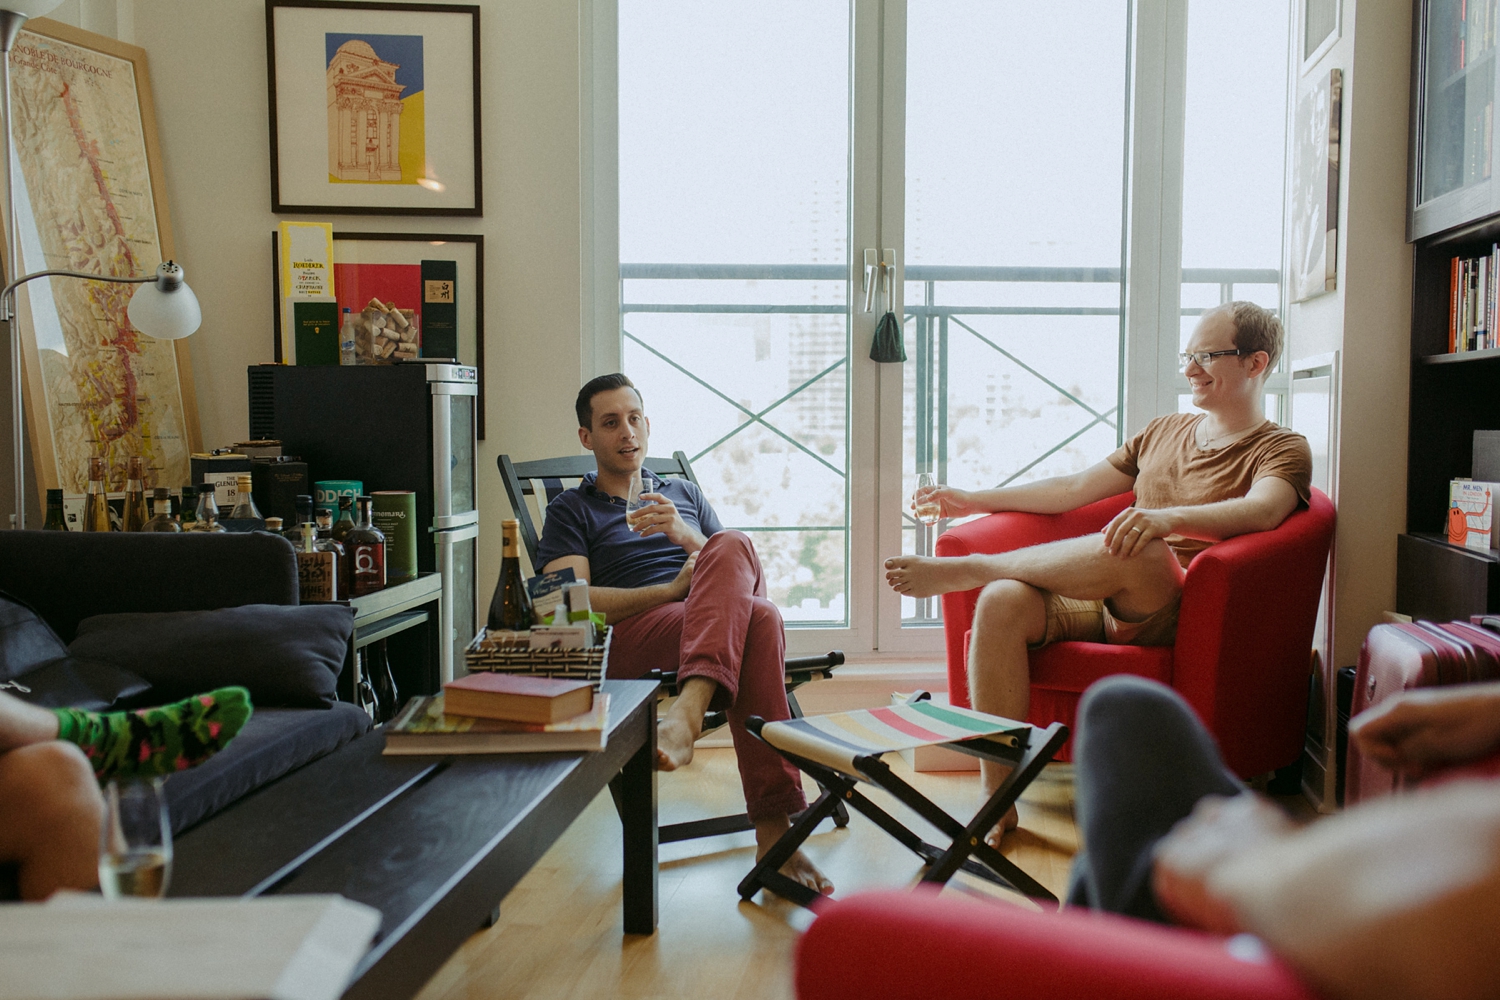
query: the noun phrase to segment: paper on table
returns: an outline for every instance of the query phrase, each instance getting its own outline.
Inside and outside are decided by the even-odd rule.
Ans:
[[[332,894],[249,899],[108,900],[72,893],[45,904],[0,904],[0,1000],[338,1000],[381,922],[380,912]]]

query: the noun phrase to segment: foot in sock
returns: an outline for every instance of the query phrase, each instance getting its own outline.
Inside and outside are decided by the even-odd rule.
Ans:
[[[240,687],[226,687],[165,706],[126,712],[97,713],[64,708],[53,710],[59,719],[59,739],[77,744],[89,759],[99,780],[170,774],[202,763],[227,745],[253,713],[248,691]]]

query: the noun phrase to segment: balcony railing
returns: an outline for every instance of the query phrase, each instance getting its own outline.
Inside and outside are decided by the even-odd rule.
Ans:
[[[1118,427],[1118,405],[1102,409],[1088,403],[975,327],[972,316],[1121,316],[1120,305],[957,305],[937,302],[940,283],[1075,284],[1121,284],[1120,268],[1004,267],[918,265],[906,268],[904,276],[909,298],[918,285],[920,301],[907,301],[903,313],[915,345],[916,468],[933,471],[942,483],[948,474],[948,343],[953,335],[972,336],[1084,411],[1089,419],[1081,429],[1072,429],[996,485],[1015,481],[1097,424]],[[621,332],[625,340],[648,352],[740,413],[740,424],[690,457],[696,461],[753,425],[762,427],[847,481],[847,472],[776,424],[775,411],[847,364],[847,355],[788,388],[787,392],[759,410],[743,405],[732,393],[631,331],[631,315],[681,313],[712,315],[754,314],[841,315],[848,313],[847,304],[667,302],[627,301],[631,281],[848,281],[849,269],[843,265],[669,264],[621,263]],[[1182,271],[1183,286],[1211,286],[1216,304],[1233,300],[1236,285],[1278,285],[1281,276],[1276,269],[1187,268]],[[745,532],[848,532],[847,514],[842,524],[770,526],[740,525]],[[904,525],[915,532],[915,550],[928,552],[946,524],[942,522],[930,529],[907,516]],[[917,601],[916,613],[905,617],[906,624],[932,624],[940,621],[937,600]],[[1182,307],[1182,316],[1200,315],[1207,307]],[[783,609],[790,621],[797,621],[799,609]]]

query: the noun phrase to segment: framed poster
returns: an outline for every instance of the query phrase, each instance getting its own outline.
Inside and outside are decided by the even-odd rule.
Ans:
[[[12,126],[19,185],[17,195],[18,275],[46,269],[67,269],[119,276],[145,276],[174,254],[145,50],[43,18],[28,21],[16,40],[11,54]],[[108,489],[123,489],[130,457],[143,458],[146,486],[178,486],[190,481],[189,456],[202,448],[187,340],[156,340],[131,328],[125,311],[136,286],[53,276],[28,283],[16,291],[17,331],[21,341],[27,412],[39,494],[52,487],[79,494],[85,491],[89,458],[104,457]],[[192,262],[184,270],[191,283]]]
[[[404,345],[412,344],[420,358],[453,357],[460,364],[477,368],[476,432],[484,440],[484,244],[482,235],[333,232],[333,296],[340,327],[347,308],[366,357],[371,347],[378,347],[386,363],[408,355]],[[278,234],[272,233],[277,301],[273,360],[279,364],[296,356],[284,333],[287,304],[283,298]],[[397,334],[389,338],[373,327],[378,313],[380,326]]]
[[[272,212],[482,216],[481,180],[479,7],[467,5],[408,3],[343,2],[339,0],[266,0]]]
[[[1291,239],[1291,301],[1302,301],[1337,289],[1338,218],[1340,191],[1340,140],[1342,73],[1337,67],[1319,79],[1298,100],[1294,122]]]

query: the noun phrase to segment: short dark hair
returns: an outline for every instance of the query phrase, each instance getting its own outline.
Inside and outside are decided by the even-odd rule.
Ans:
[[[575,409],[579,425],[582,429],[590,430],[592,426],[592,398],[598,394],[622,388],[631,388],[644,405],[643,397],[630,379],[621,372],[596,377],[585,384],[578,393],[575,405]]]

